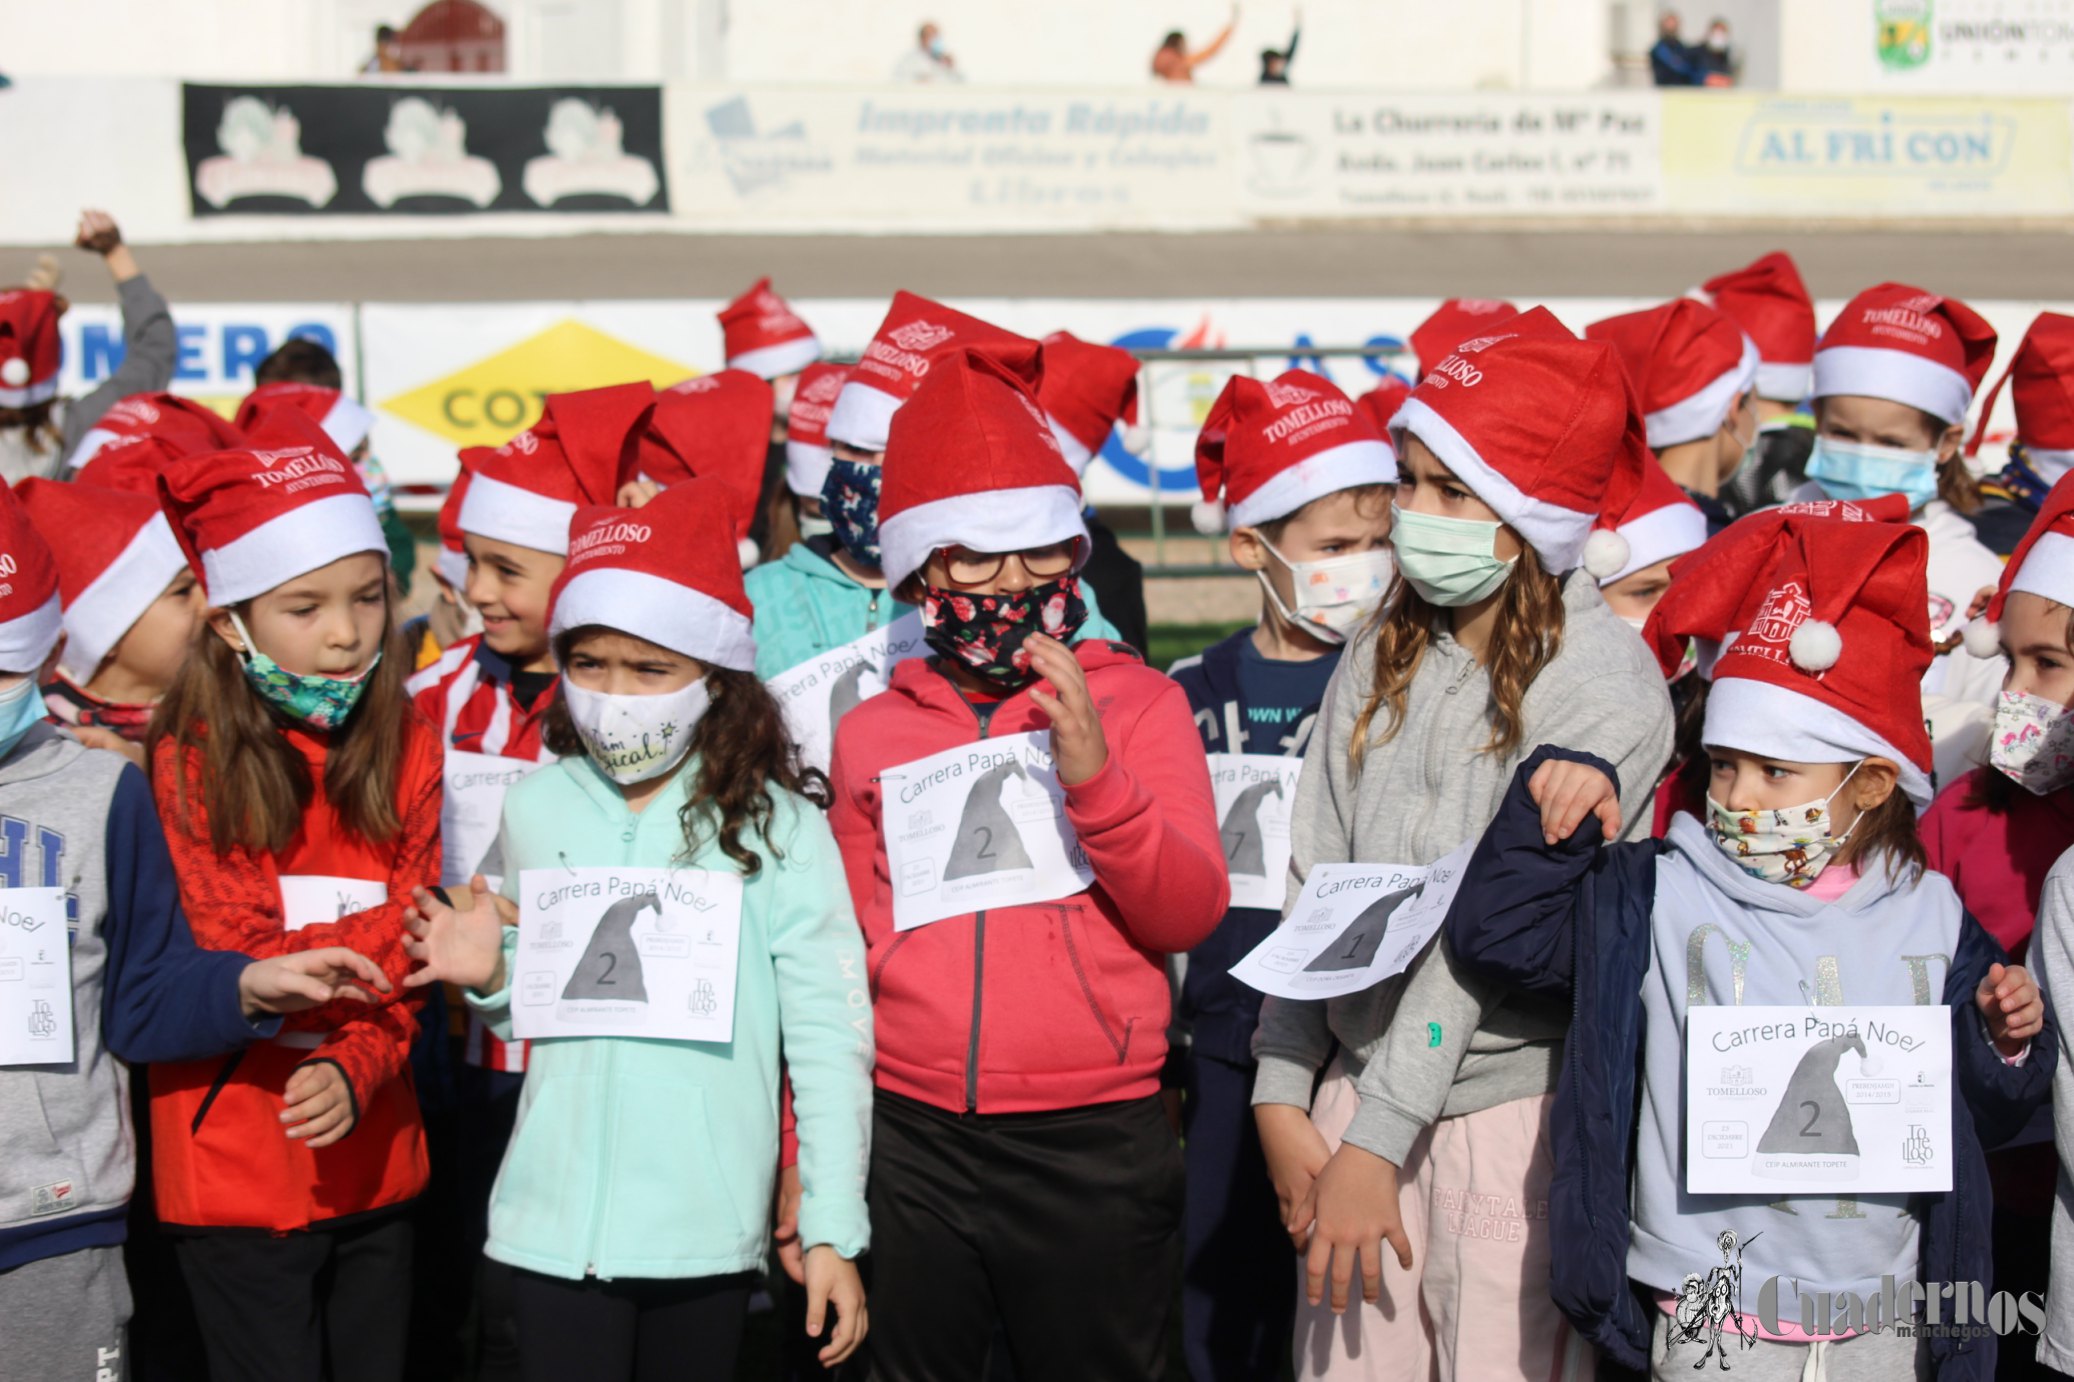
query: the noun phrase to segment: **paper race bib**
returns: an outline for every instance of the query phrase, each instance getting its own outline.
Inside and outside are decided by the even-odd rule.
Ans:
[[[1231,880],[1231,906],[1280,911],[1285,904],[1290,852],[1289,819],[1302,758],[1283,755],[1211,753],[1208,758],[1222,846]]]
[[[484,874],[493,890],[502,884],[503,862],[496,852],[503,800],[510,787],[546,764],[537,761],[450,750],[444,755],[441,821],[443,856],[441,883],[447,887],[466,885],[476,873]]]
[[[694,869],[586,868],[522,870],[517,948],[511,968],[513,1033],[520,1038],[619,1036],[725,1043],[732,1039],[744,885],[738,873]]]
[[[58,888],[0,888],[0,1066],[69,1064],[75,1056],[70,940],[64,892]]]
[[[882,824],[892,879],[895,929],[907,930],[976,910],[1063,898],[1087,889],[1095,875],[1065,815],[1064,796],[1048,747],[1049,733],[1021,733],[965,744],[881,773]]]
[[[388,885],[381,881],[322,875],[282,875],[278,880],[286,930],[297,931],[311,924],[334,922],[346,916],[382,905],[389,900]]]
[[[766,685],[780,705],[805,764],[826,772],[830,765],[835,726],[851,708],[886,690],[894,665],[926,652],[919,615],[911,612],[888,625],[810,659],[770,679]]]
[[[1254,989],[1279,997],[1312,1000],[1359,992],[1404,971],[1443,924],[1474,846],[1472,841],[1430,866],[1337,863],[1314,865],[1297,900],[1280,926],[1228,972]]]
[[[1689,1009],[1686,1028],[1686,1189],[1695,1194],[1826,1195],[1949,1191],[1953,1176],[1951,1012],[1946,1006],[1704,1006]]]

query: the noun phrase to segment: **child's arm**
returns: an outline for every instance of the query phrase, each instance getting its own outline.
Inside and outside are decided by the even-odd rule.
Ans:
[[[63,421],[63,448],[68,455],[88,430],[120,399],[134,393],[164,390],[172,380],[177,357],[177,336],[168,305],[139,269],[115,222],[104,211],[83,212],[76,240],[77,246],[102,255],[115,285],[122,312],[125,345],[123,358],[108,379],[84,396],[67,404]]]
[[[1995,1037],[2012,1015],[2002,1014],[1995,991],[2011,978],[2021,981],[2012,987],[2028,988],[2028,975],[2019,967],[2008,965],[2005,951],[1969,913],[1962,920],[1959,940],[1946,981],[1943,1001],[1952,1008],[1954,1075],[1973,1115],[1982,1146],[1992,1148],[2021,1133],[2033,1110],[2049,1099],[2058,1052],[2057,1024],[2049,1010],[2044,1012],[2038,1030],[2028,1033],[2028,1048],[2020,1064],[2010,1062],[2010,1052],[1998,1048]],[[2059,948],[2059,962],[2065,963],[2066,929],[2074,917],[2064,879],[2056,865],[2042,892],[2035,935],[2049,965],[2054,963],[2053,949]],[[2009,1032],[2019,1042],[2030,1028],[2025,1024]]]

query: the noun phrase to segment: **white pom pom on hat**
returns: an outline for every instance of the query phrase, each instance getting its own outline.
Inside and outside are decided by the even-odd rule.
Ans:
[[[1191,506],[1190,513],[1191,521],[1196,531],[1206,536],[1216,535],[1225,531],[1226,509],[1222,502],[1212,499],[1198,500]]]
[[[1118,430],[1120,443],[1128,454],[1136,456],[1144,456],[1150,451],[1151,435],[1149,428],[1138,424],[1122,425]]]
[[[16,389],[25,386],[30,382],[31,374],[30,366],[26,360],[17,356],[0,363],[0,384]]]
[[[1632,553],[1632,548],[1626,537],[1612,529],[1597,529],[1590,534],[1583,549],[1582,560],[1586,572],[1596,579],[1603,580],[1625,567]]]
[[[1968,652],[1978,659],[1990,659],[2000,655],[1999,624],[1982,617],[1970,621],[1963,630],[1963,642]]]
[[[1817,673],[1825,671],[1836,665],[1841,656],[1841,636],[1835,625],[1822,620],[1809,620],[1794,630],[1789,643],[1789,654],[1794,665],[1804,671]]]
[[[760,559],[760,548],[753,538],[743,537],[737,541],[737,553],[741,568],[745,571],[755,566]]]

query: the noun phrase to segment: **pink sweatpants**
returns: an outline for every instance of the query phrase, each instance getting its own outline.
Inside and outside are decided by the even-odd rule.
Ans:
[[[1380,1302],[1370,1305],[1356,1293],[1343,1317],[1303,1301],[1303,1264],[1298,1262],[1294,1368],[1297,1378],[1350,1382],[1578,1382],[1592,1377],[1596,1365],[1591,1348],[1575,1335],[1550,1299],[1547,1194],[1551,1173],[1546,1125],[1552,1096],[1540,1096],[1437,1122],[1414,1142],[1400,1179],[1400,1212],[1413,1249],[1414,1267],[1404,1272],[1386,1243]],[[1318,1094],[1311,1120],[1335,1152],[1359,1105],[1354,1084],[1334,1062]]]

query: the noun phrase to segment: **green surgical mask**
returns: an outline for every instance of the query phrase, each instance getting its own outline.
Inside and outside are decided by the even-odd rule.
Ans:
[[[1500,522],[1442,517],[1410,512],[1394,505],[1391,537],[1400,573],[1423,600],[1440,607],[1460,607],[1476,603],[1496,591],[1509,576],[1518,558],[1503,561],[1495,556],[1495,542]]]

